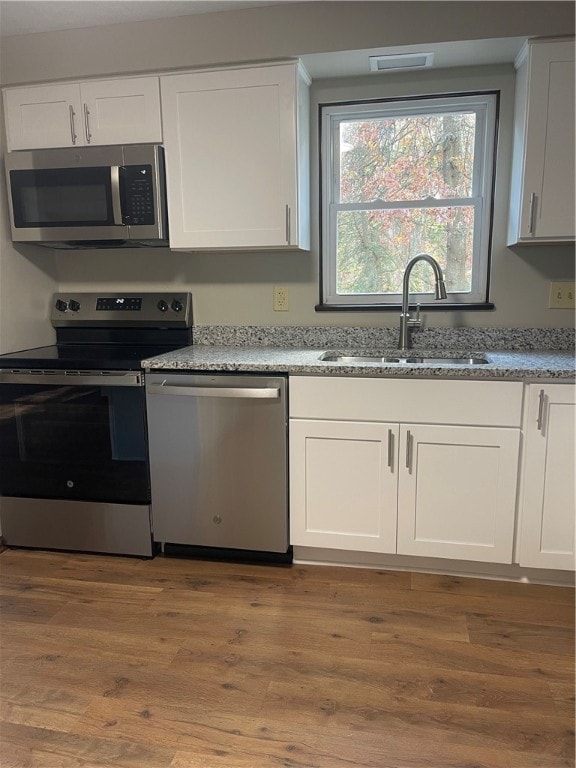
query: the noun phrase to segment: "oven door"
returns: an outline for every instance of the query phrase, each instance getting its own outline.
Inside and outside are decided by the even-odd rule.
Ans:
[[[136,504],[150,504],[150,491],[146,444],[145,399],[141,373],[96,374],[92,375],[54,373],[34,374],[0,372],[0,496]]]

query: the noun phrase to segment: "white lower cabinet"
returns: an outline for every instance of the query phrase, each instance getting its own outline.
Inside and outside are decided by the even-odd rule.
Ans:
[[[573,384],[533,384],[528,387],[529,392],[526,412],[525,445],[519,525],[519,563],[523,566],[551,569],[573,570],[575,566],[575,519],[576,511],[575,488],[575,445],[576,393]]]
[[[472,382],[303,377],[290,378],[290,445],[291,541],[292,545],[501,563],[512,563],[515,520],[523,385],[518,382]],[[403,421],[408,413],[414,414],[415,423]]]
[[[292,542],[321,548],[352,549],[360,551],[392,553],[396,552],[397,490],[397,461],[398,425],[373,423],[303,420],[291,422],[290,431],[291,460]]]
[[[501,563],[512,563],[520,431],[515,429],[430,425],[401,425],[400,444],[404,453],[399,469],[397,553],[402,554]]]

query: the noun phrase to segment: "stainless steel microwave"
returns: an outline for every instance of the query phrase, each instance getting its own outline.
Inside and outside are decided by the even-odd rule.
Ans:
[[[163,148],[158,145],[128,145],[118,146],[18,151],[6,154],[5,162],[10,212],[12,240],[60,248],[139,247],[168,245],[167,216]]]

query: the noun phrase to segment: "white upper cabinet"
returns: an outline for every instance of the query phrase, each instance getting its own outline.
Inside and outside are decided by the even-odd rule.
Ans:
[[[162,127],[160,107],[159,78],[155,77],[146,78],[116,79],[104,81],[89,81],[81,84],[81,93],[83,105],[86,143],[99,145],[135,143],[158,143],[162,141]]]
[[[309,249],[308,151],[308,79],[297,61],[285,64],[196,72],[160,77],[169,208],[170,248],[178,250],[241,249]]]
[[[575,237],[575,99],[574,40],[534,40],[527,43],[517,62],[517,74],[513,158],[508,238],[508,245],[562,242],[573,242]]]
[[[525,450],[522,480],[519,538],[520,544],[519,561],[520,565],[540,568],[573,570],[576,564],[575,533],[576,500],[575,495],[575,450],[576,394],[573,384],[533,384],[528,387],[529,392],[525,432]]]
[[[158,77],[142,77],[43,85],[4,89],[4,100],[8,150],[14,150],[137,143],[157,143],[162,141],[162,128]]]
[[[4,102],[8,150],[66,147],[84,143],[80,122],[82,111],[79,85],[75,83],[39,86],[8,89],[4,91]]]

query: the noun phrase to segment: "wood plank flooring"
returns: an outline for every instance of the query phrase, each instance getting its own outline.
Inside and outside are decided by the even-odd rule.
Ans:
[[[152,560],[12,550],[0,553],[2,616],[1,630],[0,765],[5,768],[550,768],[574,766],[574,593],[572,589],[409,573],[314,566],[273,567],[162,558]]]

